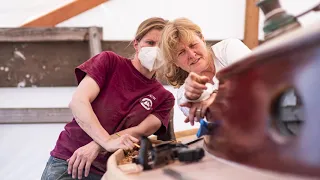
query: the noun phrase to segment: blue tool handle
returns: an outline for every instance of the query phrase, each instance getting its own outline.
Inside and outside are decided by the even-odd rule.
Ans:
[[[198,138],[209,133],[208,124],[204,119],[200,119],[199,124],[200,122],[200,126],[196,135],[197,135]]]
[[[199,124],[200,122],[200,126],[198,131],[196,135],[198,138],[204,135],[208,135],[209,134],[220,125],[220,121],[210,122],[205,121],[204,119],[200,119]]]

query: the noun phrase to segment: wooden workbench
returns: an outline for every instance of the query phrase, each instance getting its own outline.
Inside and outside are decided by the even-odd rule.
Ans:
[[[103,177],[102,180],[150,180],[148,179],[157,180],[174,180],[175,178],[169,176],[163,173],[163,168],[170,168],[178,172],[183,173],[185,179],[191,180],[193,179],[210,180],[214,179],[221,180],[231,180],[235,179],[242,180],[252,179],[267,180],[277,180],[281,179],[296,180],[310,180],[312,178],[295,176],[287,174],[283,174],[267,171],[245,166],[218,158],[206,152],[204,157],[201,161],[196,163],[186,164],[178,162],[168,165],[162,168],[146,171],[142,171],[137,173],[127,174],[122,171],[118,168],[118,162],[124,157],[123,150],[118,150],[109,158],[108,163],[108,170]],[[185,137],[178,139],[183,142],[187,142],[196,138],[195,135]],[[191,146],[193,147],[203,147],[203,141],[199,141],[198,143]]]

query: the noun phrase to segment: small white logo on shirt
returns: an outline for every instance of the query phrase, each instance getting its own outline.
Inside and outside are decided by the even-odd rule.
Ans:
[[[147,110],[150,110],[152,107],[152,101],[148,98],[143,98],[140,102],[143,107]]]

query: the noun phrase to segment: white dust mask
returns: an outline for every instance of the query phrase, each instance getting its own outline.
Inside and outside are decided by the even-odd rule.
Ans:
[[[150,71],[150,72],[159,68],[164,64],[164,62],[162,58],[160,58],[160,49],[157,47],[142,47],[139,52],[138,55],[138,57],[142,65]]]

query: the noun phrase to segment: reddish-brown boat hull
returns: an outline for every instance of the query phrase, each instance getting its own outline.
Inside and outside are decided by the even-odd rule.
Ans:
[[[208,151],[213,154],[234,161],[257,167],[273,170],[320,177],[320,144],[318,140],[320,136],[320,110],[319,106],[320,102],[320,83],[319,79],[320,75],[320,23],[305,29],[300,29],[270,41],[253,50],[252,54],[246,57],[241,61],[221,71],[217,76],[220,81],[219,90],[215,102],[209,109],[207,115],[208,121],[222,120],[223,123],[219,129],[206,138],[205,143]],[[302,98],[304,110],[305,122],[298,137],[282,137],[275,131],[271,130],[269,124],[273,117],[271,115],[274,103],[280,94],[290,87],[294,87]]]

